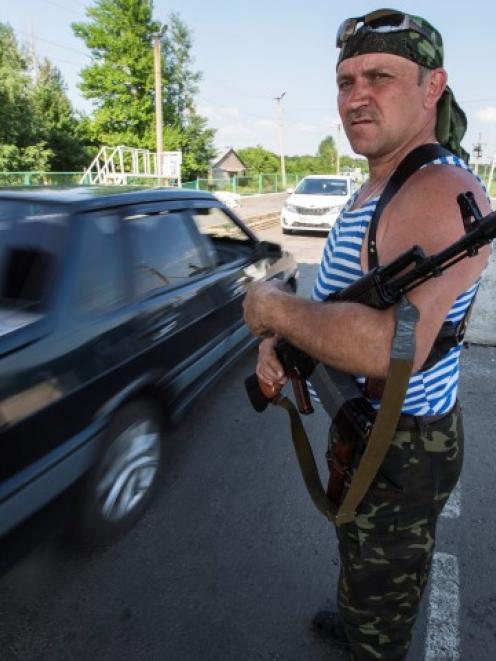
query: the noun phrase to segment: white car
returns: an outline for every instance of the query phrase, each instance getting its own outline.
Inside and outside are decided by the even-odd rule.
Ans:
[[[300,181],[295,190],[287,189],[291,194],[285,202],[281,212],[281,225],[284,235],[298,230],[311,231],[328,231],[334,224],[341,210],[352,194],[352,181],[351,177],[339,175],[309,175]]]

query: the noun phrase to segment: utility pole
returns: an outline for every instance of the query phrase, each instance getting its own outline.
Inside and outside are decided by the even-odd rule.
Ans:
[[[167,26],[162,24],[158,32],[152,34],[152,42],[154,57],[155,100],[156,147],[157,155],[157,173],[160,177],[162,173],[163,132],[163,118],[162,95],[161,66],[161,38],[165,31]]]
[[[279,97],[274,97],[276,101],[278,106],[279,132],[280,154],[281,166],[282,188],[286,190],[286,174],[285,167],[284,148],[283,125],[283,117],[281,101],[287,92],[283,92]]]
[[[481,141],[482,137],[480,132],[478,138],[478,143],[473,143],[473,151],[475,162],[475,166],[474,170],[477,175],[478,172],[478,168],[480,160],[482,156],[482,148],[487,143],[482,143]]]

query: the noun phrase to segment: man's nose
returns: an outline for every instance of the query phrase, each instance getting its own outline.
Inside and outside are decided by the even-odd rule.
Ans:
[[[369,86],[366,81],[360,81],[356,80],[352,85],[347,98],[347,103],[349,108],[354,109],[366,105],[370,97],[370,93]]]

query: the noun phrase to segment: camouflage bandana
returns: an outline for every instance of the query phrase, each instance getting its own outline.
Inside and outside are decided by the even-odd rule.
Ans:
[[[425,30],[426,34],[421,34],[413,30],[405,30],[388,32],[375,32],[366,25],[361,27],[346,41],[339,54],[337,66],[344,60],[356,56],[374,52],[388,53],[403,57],[429,69],[443,67],[444,54],[442,38],[440,33],[429,23],[424,19],[414,15],[410,15],[412,19]],[[467,128],[467,120],[465,114],[456,101],[451,88],[447,87],[437,105],[436,136],[440,144],[445,147],[468,163],[469,155],[460,145]],[[426,36],[430,32],[430,39]]]

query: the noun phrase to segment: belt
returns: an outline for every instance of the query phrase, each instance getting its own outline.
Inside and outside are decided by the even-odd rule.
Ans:
[[[424,428],[444,419],[452,414],[459,409],[458,401],[451,410],[442,414],[430,416],[416,416],[405,414],[401,414],[397,427],[397,431],[407,431]]]

